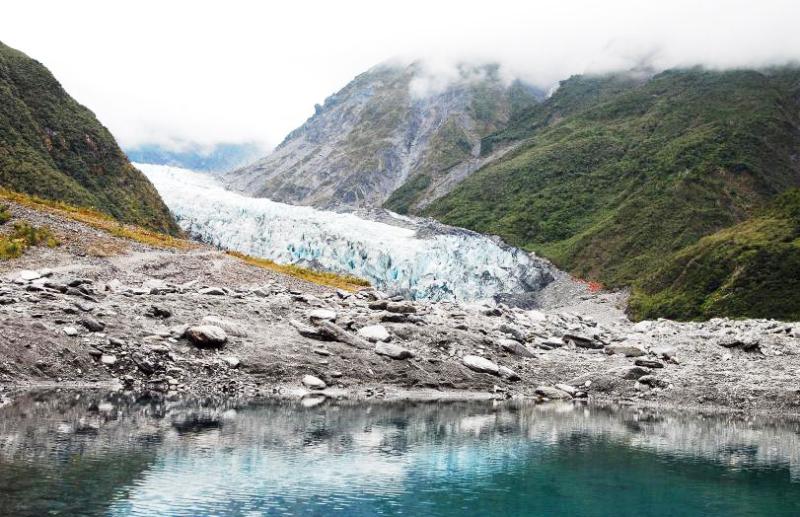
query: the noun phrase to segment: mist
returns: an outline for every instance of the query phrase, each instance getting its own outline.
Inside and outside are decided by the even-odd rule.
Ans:
[[[427,74],[419,91],[446,85],[457,63],[499,63],[503,77],[521,79],[547,91],[572,74],[626,70],[643,65],[656,69],[700,65],[713,68],[759,67],[797,62],[800,57],[800,4],[792,1],[662,2],[655,4],[631,1],[595,2],[584,1],[550,2],[475,1],[378,3],[365,1],[305,2],[276,5],[243,1],[171,3],[147,0],[111,2],[6,1],[0,25],[0,41],[29,54],[49,67],[70,94],[93,110],[125,147],[154,142],[174,146],[177,141],[209,145],[222,142],[258,142],[268,146],[278,144],[287,133],[313,114],[314,106],[358,74],[385,60],[422,60]]]

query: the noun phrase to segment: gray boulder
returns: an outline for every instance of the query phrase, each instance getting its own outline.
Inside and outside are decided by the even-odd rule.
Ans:
[[[481,373],[486,373],[494,375],[499,375],[499,366],[495,363],[483,357],[471,355],[465,355],[462,360],[465,366],[466,366],[472,370]]]
[[[201,325],[190,327],[186,330],[185,335],[194,345],[200,348],[218,348],[223,346],[227,341],[227,336],[224,330],[218,326],[210,325]]]
[[[409,350],[394,344],[383,342],[378,342],[376,345],[374,350],[376,354],[400,360],[413,357],[413,353]]]

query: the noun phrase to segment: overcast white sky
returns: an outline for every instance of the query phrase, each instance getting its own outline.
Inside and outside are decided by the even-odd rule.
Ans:
[[[705,1],[577,1],[436,0],[368,1],[186,1],[148,0],[82,1],[4,0],[0,22],[0,41],[23,51],[48,66],[71,95],[92,109],[124,145],[179,139],[202,142],[258,140],[273,146],[313,113],[313,105],[345,85],[353,76],[390,57],[426,58],[437,71],[458,60],[499,61],[506,70],[545,88],[574,73],[629,68],[646,56],[657,68],[696,64],[725,67],[777,64],[800,59],[800,0]]]

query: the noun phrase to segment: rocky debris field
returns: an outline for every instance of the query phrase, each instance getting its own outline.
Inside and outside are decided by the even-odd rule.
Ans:
[[[580,292],[555,284],[543,308],[528,310],[503,305],[411,302],[369,288],[353,293],[325,288],[251,266],[206,246],[188,251],[154,250],[137,244],[109,257],[80,252],[95,239],[114,239],[71,221],[52,225],[66,244],[58,249],[36,248],[22,258],[0,264],[0,387],[52,384],[67,387],[110,382],[131,390],[249,395],[295,394],[315,400],[339,396],[388,398],[399,392],[420,391],[433,398],[469,394],[500,398],[591,399],[796,412],[800,404],[800,325],[766,320],[714,320],[703,323],[647,321],[634,324],[623,317],[619,294]],[[560,291],[578,300],[557,300]]]

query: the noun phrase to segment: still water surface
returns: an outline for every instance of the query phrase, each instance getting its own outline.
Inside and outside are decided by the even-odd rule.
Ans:
[[[123,394],[77,393],[65,394],[39,393],[26,395],[0,409],[0,515],[220,516],[293,515],[412,515],[695,516],[800,515],[800,429],[796,423],[731,418],[688,417],[666,412],[563,405],[536,406],[523,404],[445,403],[425,404],[326,402],[312,407],[288,401],[249,403],[152,399],[137,399]]]

